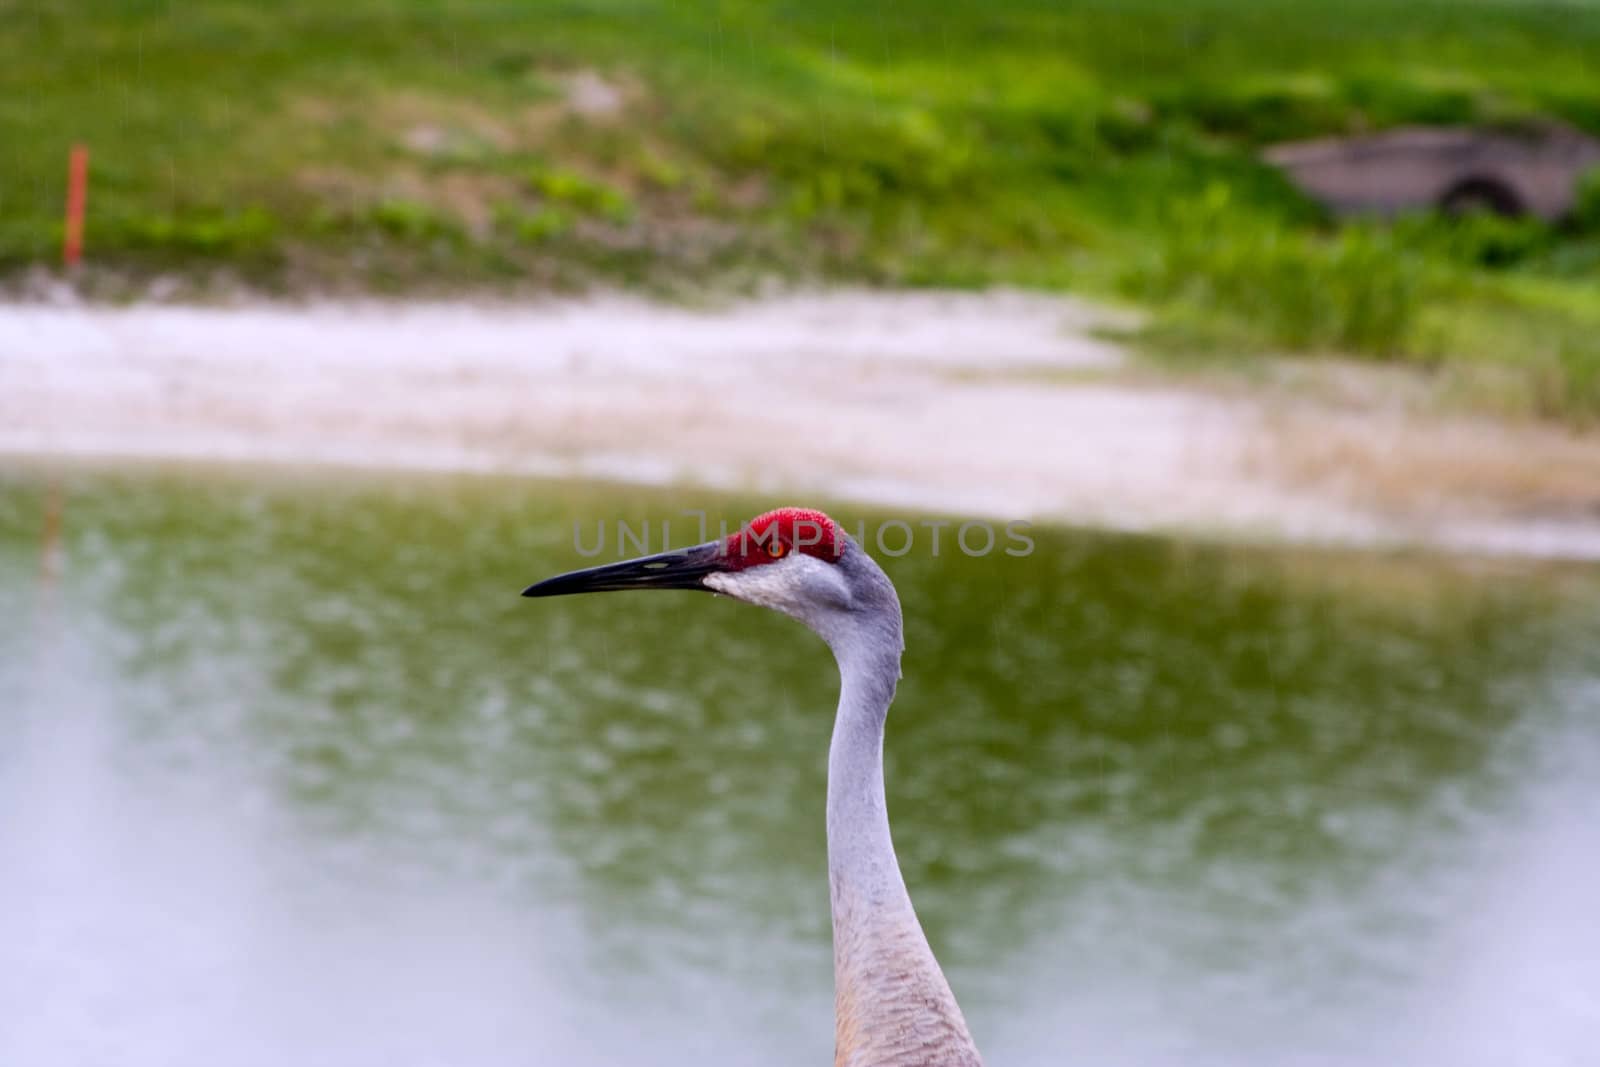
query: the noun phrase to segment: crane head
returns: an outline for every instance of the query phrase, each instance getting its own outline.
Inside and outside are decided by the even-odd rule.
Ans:
[[[841,526],[819,510],[784,507],[756,517],[725,538],[694,546],[563,574],[528,587],[522,595],[536,597],[635,589],[696,589],[719,593],[805,618],[815,609],[849,602],[849,590],[837,567],[852,545]]]
[[[633,589],[699,589],[776,610],[799,620],[823,638],[841,659],[866,651],[897,673],[903,643],[900,607],[892,583],[872,559],[827,515],[811,509],[784,508],[756,517],[730,536],[696,546],[563,574],[535,584],[522,595],[536,597]]]

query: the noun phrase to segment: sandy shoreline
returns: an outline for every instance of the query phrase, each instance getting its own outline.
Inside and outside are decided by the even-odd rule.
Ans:
[[[1542,427],[1423,417],[1379,404],[1360,406],[1274,388],[1214,388],[1152,377],[1091,333],[1104,314],[1070,301],[1017,294],[834,294],[784,297],[707,312],[615,298],[514,306],[361,304],[231,310],[152,306],[117,309],[28,305],[0,307],[0,455],[168,458],[518,473],[757,490],[794,501],[810,494],[953,513],[1255,538],[1347,543],[1413,543],[1468,551],[1600,559],[1600,440]]]

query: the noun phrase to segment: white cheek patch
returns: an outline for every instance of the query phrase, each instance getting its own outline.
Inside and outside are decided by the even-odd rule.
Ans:
[[[782,610],[793,600],[796,586],[792,557],[782,561],[754,566],[740,571],[713,573],[704,578],[704,584],[714,591],[752,603]]]
[[[706,587],[742,601],[775,610],[799,619],[815,629],[828,617],[849,605],[851,594],[834,566],[795,552],[780,561],[754,566],[741,571],[714,573],[703,579]]]

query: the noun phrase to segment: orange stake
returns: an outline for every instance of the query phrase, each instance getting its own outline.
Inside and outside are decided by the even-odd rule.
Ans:
[[[79,144],[72,146],[69,158],[69,169],[63,259],[68,269],[77,266],[82,257],[88,174],[88,151],[86,146]]]

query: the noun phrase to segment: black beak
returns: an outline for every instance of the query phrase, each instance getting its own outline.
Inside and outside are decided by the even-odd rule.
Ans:
[[[708,575],[725,569],[726,558],[723,542],[715,541],[693,547],[576,571],[549,578],[525,589],[521,595],[528,597],[543,597],[591,592],[642,589],[707,589],[702,580]]]

